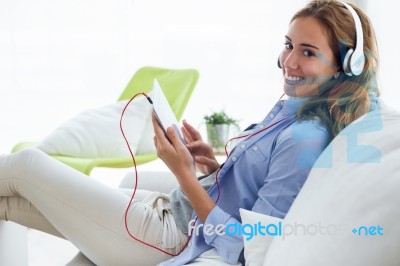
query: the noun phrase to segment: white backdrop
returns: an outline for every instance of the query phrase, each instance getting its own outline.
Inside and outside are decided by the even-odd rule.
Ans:
[[[194,67],[200,71],[200,81],[183,116],[195,125],[200,127],[204,114],[222,109],[239,120],[242,127],[252,122],[260,120],[281,94],[282,78],[275,62],[282,47],[289,20],[293,13],[308,1],[302,0],[271,1],[261,0],[117,0],[93,0],[71,1],[59,0],[15,1],[0,0],[0,117],[1,123],[0,152],[8,152],[14,144],[22,140],[39,140],[66,119],[87,108],[104,105],[115,101],[135,71],[142,66],[149,65],[174,68]],[[378,34],[382,63],[382,72],[380,80],[384,98],[390,105],[398,107],[396,96],[396,78],[399,68],[396,63],[400,58],[396,51],[396,35],[389,31],[396,11],[384,8],[384,1],[362,2],[373,20]]]

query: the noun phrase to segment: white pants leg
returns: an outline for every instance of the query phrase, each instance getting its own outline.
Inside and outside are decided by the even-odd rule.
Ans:
[[[126,232],[124,221],[125,210],[130,198],[127,194],[109,187],[59,162],[38,150],[34,149],[29,149],[10,155],[0,155],[0,220],[9,219],[57,235],[61,235],[70,241],[91,260],[98,265],[154,265],[171,257],[155,249],[133,240]],[[178,253],[186,241],[186,237],[176,226],[169,208],[169,200],[167,196],[158,192],[149,193],[142,201],[134,201],[130,208],[127,221],[130,232],[138,238],[169,252],[174,254]]]

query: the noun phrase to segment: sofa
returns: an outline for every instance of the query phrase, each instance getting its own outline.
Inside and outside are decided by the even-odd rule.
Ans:
[[[266,265],[271,266],[280,265],[353,265],[400,265],[400,227],[398,223],[400,216],[400,163],[400,114],[381,103],[381,109],[367,114],[351,124],[338,135],[319,157],[307,180],[284,219],[280,221],[283,227],[288,224],[288,234],[266,241],[266,237],[259,237],[245,243],[245,253],[248,265]],[[265,224],[276,222],[276,218],[250,213],[242,212],[242,221],[261,221]],[[297,227],[297,232],[291,230]]]

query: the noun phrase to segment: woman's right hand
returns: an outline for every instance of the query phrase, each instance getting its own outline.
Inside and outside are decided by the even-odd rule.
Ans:
[[[216,158],[211,145],[203,141],[200,133],[192,126],[185,120],[183,120],[183,124],[182,131],[187,141],[187,147],[191,152],[194,158],[195,163],[197,168],[201,173],[206,174],[210,174],[217,170],[220,166]]]

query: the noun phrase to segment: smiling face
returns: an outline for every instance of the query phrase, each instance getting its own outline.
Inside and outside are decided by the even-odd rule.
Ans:
[[[285,94],[295,97],[301,97],[314,95],[318,95],[318,89],[320,85],[332,79],[334,74],[338,71],[338,67],[335,61],[333,52],[330,47],[328,37],[318,20],[312,17],[299,17],[290,24],[288,32],[285,38],[285,46],[280,56],[280,60],[284,77],[284,90]]]

